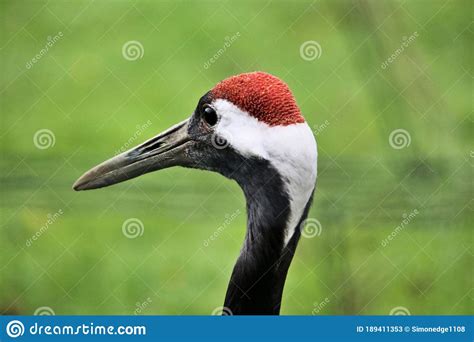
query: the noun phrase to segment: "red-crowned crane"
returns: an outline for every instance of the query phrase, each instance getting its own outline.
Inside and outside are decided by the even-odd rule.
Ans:
[[[77,180],[73,187],[76,190],[88,190],[112,185],[156,170],[177,166],[214,171],[236,181],[245,193],[247,212],[247,229],[242,249],[233,270],[223,306],[233,314],[279,314],[284,283],[301,234],[300,229],[306,218],[311,204],[317,173],[317,146],[311,130],[305,121],[288,86],[275,76],[261,72],[253,72],[230,77],[220,82],[200,99],[191,117],[140,145],[108,160],[90,170]]]

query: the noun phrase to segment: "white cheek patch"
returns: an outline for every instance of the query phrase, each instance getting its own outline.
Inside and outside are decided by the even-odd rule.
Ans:
[[[285,240],[285,246],[293,235],[314,188],[317,174],[317,149],[316,142],[311,130],[306,123],[301,123],[284,126],[271,126],[256,119],[226,100],[218,99],[213,104],[220,118],[216,128],[217,134],[227,140],[230,145],[244,155],[261,157],[269,161],[279,172],[286,182],[287,190],[290,196],[290,215],[287,225]]]

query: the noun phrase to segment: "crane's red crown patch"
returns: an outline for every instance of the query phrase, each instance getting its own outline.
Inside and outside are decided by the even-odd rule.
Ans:
[[[272,75],[262,72],[251,72],[230,77],[217,84],[211,91],[213,99],[224,99],[231,102],[257,119],[266,123],[271,126],[296,124],[305,122],[305,121],[288,86],[280,79]]]

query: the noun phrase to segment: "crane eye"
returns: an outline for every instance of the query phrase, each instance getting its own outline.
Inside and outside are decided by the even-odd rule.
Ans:
[[[215,109],[208,105],[205,105],[203,108],[203,118],[206,123],[210,126],[214,126],[217,123],[218,119]]]

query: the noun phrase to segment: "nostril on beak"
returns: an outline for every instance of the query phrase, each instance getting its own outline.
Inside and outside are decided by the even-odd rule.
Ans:
[[[166,143],[162,141],[150,141],[149,143],[141,147],[138,151],[139,152],[142,154],[149,152],[153,150],[159,149],[161,147],[166,146]]]

